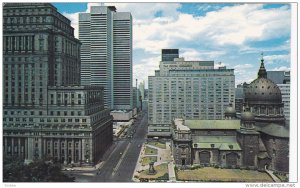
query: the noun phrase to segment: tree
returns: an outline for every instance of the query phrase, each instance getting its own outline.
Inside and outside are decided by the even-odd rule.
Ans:
[[[74,182],[75,178],[74,177],[70,177],[62,172],[61,167],[62,166],[58,163],[54,163],[43,160],[36,160],[29,164],[24,164],[24,162],[20,159],[18,157],[4,156],[3,163],[3,181],[6,182]]]

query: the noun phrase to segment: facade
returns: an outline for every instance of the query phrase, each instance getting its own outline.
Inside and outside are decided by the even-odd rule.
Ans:
[[[97,162],[101,156],[112,142],[112,119],[108,110],[104,109],[103,102],[103,87],[80,86],[80,42],[75,37],[69,20],[59,13],[55,7],[48,3],[6,3],[3,8],[3,18],[4,22],[3,29],[3,97],[3,146],[5,155],[17,155],[29,162],[36,158],[49,157],[55,160],[65,163]]]
[[[290,116],[290,71],[267,71],[267,75],[268,79],[272,80],[273,82],[277,84],[277,85],[281,91],[282,97],[282,101],[284,104],[284,113],[287,123],[288,124],[289,124]]]
[[[181,168],[188,168],[194,165],[209,165],[230,168],[257,169],[262,171],[266,168],[282,174],[289,174],[289,130],[284,121],[283,107],[280,90],[277,85],[267,78],[267,74],[262,60],[260,69],[258,74],[258,78],[251,82],[245,90],[245,97],[244,110],[241,114],[240,119],[237,119],[237,115],[235,110],[231,105],[225,110],[225,120],[214,120],[174,119],[172,126],[172,150],[176,165]]]
[[[174,58],[179,58],[179,49],[162,49],[162,52],[161,61],[174,61]]]
[[[160,62],[160,70],[155,71],[155,76],[149,76],[149,91],[148,114],[148,136],[171,136],[171,132],[170,128],[172,120],[177,117],[185,117],[191,119],[222,119],[224,118],[223,114],[226,108],[230,103],[234,104],[234,98],[235,94],[234,87],[234,70],[224,68],[214,69],[214,61],[186,61],[182,58],[177,58],[172,61],[168,61]]]
[[[93,6],[90,13],[79,13],[79,38],[82,43],[81,54],[81,85],[96,85],[104,87],[105,95],[104,94],[105,106],[111,109],[131,110],[133,105],[132,96],[132,18],[130,13],[122,12],[116,12],[116,8],[113,6]]]

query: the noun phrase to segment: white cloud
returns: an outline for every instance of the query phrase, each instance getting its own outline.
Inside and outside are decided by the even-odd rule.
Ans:
[[[142,60],[141,63],[137,64],[133,64],[133,84],[135,87],[135,81],[137,78],[139,83],[140,82],[143,80],[145,81],[145,85],[147,89],[148,87],[148,76],[154,76],[155,74],[155,70],[159,70],[159,68],[160,56],[156,56],[148,58]]]
[[[77,39],[78,37],[78,30],[79,26],[78,19],[79,13],[61,13],[71,21],[71,25],[74,29],[74,34]]]
[[[290,71],[291,70],[290,67],[282,66],[278,67],[276,67],[271,70],[273,71]]]
[[[276,55],[264,56],[265,63],[267,64],[271,64],[279,62],[289,63],[290,61],[290,54],[286,54],[288,55]]]
[[[276,46],[265,49],[247,47],[249,42],[261,41],[268,40],[290,35],[290,10],[288,6],[275,9],[263,9],[263,4],[243,4],[227,7],[218,7],[218,10],[207,12],[205,16],[194,16],[190,14],[178,12],[178,8],[182,5],[178,3],[103,3],[106,5],[115,5],[118,12],[131,12],[133,19],[133,53],[138,49],[148,53],[151,58],[144,59],[140,57],[133,62],[133,69],[134,77],[146,81],[149,74],[154,74],[154,70],[158,68],[160,53],[161,48],[179,48],[182,56],[187,60],[213,60],[216,62],[223,61],[224,56],[240,56],[234,52],[231,48],[240,49],[240,53],[259,53],[262,51],[268,51],[276,50]],[[254,69],[250,64],[235,67],[237,76],[237,81],[244,79],[244,81],[256,76]],[[78,13],[72,14],[63,13],[72,21],[72,25],[75,29],[75,36],[78,36]],[[277,49],[290,50],[289,42],[277,48]],[[100,3],[89,3],[86,12],[89,12],[90,6],[101,5]],[[277,60],[283,60],[288,57],[277,57]],[[267,62],[270,57],[264,56]],[[159,13],[162,17],[154,17]],[[208,50],[202,50],[209,46]],[[220,65],[229,64],[226,62]],[[212,7],[206,7],[207,10]],[[249,69],[253,69],[252,73]]]

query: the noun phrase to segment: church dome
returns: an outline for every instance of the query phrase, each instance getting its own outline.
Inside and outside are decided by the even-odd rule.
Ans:
[[[236,111],[232,105],[233,104],[229,104],[229,105],[226,109],[224,113],[226,115],[224,116],[232,117],[236,117]]]
[[[281,92],[279,88],[274,82],[269,79],[267,79],[267,73],[263,62],[263,58],[261,61],[261,65],[258,74],[258,78],[251,82],[245,91],[245,101],[249,103],[253,102],[262,104],[263,103],[282,103],[282,99]]]
[[[255,121],[255,117],[252,112],[248,111],[244,111],[246,112],[242,112],[241,115],[241,120],[244,121]]]

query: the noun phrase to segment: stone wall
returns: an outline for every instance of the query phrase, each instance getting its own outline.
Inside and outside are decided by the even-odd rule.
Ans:
[[[272,158],[270,168],[275,171],[287,173],[289,172],[289,139],[287,138],[273,137],[262,133],[261,137],[263,142],[265,145],[268,153],[271,158]]]

